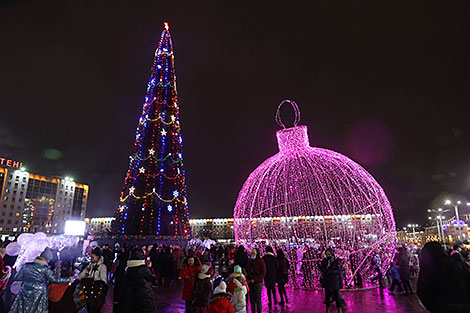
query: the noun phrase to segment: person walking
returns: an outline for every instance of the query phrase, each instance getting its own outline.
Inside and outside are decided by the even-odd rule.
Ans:
[[[108,275],[109,274],[111,274],[112,265],[114,258],[114,254],[112,250],[110,248],[108,244],[105,244],[103,250],[102,249],[103,262],[106,267]]]
[[[182,297],[184,301],[185,299],[186,311],[188,313],[194,313],[194,307],[192,303],[193,297],[194,284],[201,267],[200,262],[196,263],[196,259],[190,255],[184,260],[181,271],[182,287]]]
[[[262,313],[262,308],[261,295],[263,284],[264,278],[266,274],[266,267],[265,263],[261,257],[260,259],[259,251],[257,248],[253,248],[250,253],[251,257],[247,264],[246,269],[247,275],[247,279],[249,283],[249,294],[251,309],[251,313]]]
[[[278,285],[279,294],[280,298],[280,306],[283,308],[288,301],[285,286],[288,282],[289,275],[289,261],[285,257],[284,253],[282,249],[278,249],[276,258],[277,262],[276,275],[276,281]]]
[[[49,262],[53,257],[52,253],[49,248],[46,248],[33,262],[25,263],[21,269],[15,274],[14,281],[23,281],[21,288],[14,301],[9,312],[12,313],[48,313],[48,295],[46,287],[48,282],[55,284],[71,284],[74,280],[71,278],[60,278],[56,276],[48,266]]]
[[[221,281],[219,285],[215,288],[214,293],[210,299],[209,308],[209,313],[235,313],[232,303],[230,302],[231,296],[230,294],[226,292],[226,285],[224,281]]]
[[[443,313],[447,312],[458,313],[470,312],[470,273],[462,263],[453,261],[446,253],[442,247],[438,242],[427,242],[424,246],[421,252],[420,263],[420,272],[417,284],[417,293],[424,306],[432,313]]]
[[[142,249],[138,248],[133,248],[130,253],[130,257],[127,263],[127,268],[125,271],[124,285],[118,297],[114,299],[114,303],[117,304],[117,313],[149,313],[157,309],[152,290],[148,283],[155,281],[156,277],[149,272],[146,262],[146,258]]]
[[[118,253],[115,269],[114,277],[115,281],[113,293],[113,297],[114,301],[113,306],[113,312],[117,312],[119,311],[117,299],[119,299],[120,295],[121,295],[124,288],[125,276],[126,272],[127,262],[129,258],[129,253],[122,247]]]
[[[277,301],[276,292],[275,286],[277,278],[277,261],[272,247],[267,245],[266,250],[264,257],[263,255],[263,260],[265,264],[266,268],[266,274],[264,278],[264,283],[266,287],[268,299],[268,305],[270,309],[272,306],[272,302],[274,302],[274,305],[277,305]]]
[[[209,267],[208,265],[202,265],[200,271],[194,284],[193,299],[193,303],[196,309],[196,313],[207,313],[208,309],[208,305],[209,299],[211,292],[211,285],[210,278],[211,276],[207,274]]]
[[[396,286],[397,288],[398,286],[398,291],[401,292],[402,292],[402,288],[400,284],[399,274],[397,264],[396,266],[396,261],[392,261],[392,263],[390,269],[390,273],[392,281],[392,283],[389,289],[389,290],[393,295]]]
[[[382,290],[383,290],[383,281],[381,265],[381,260],[380,256],[378,252],[377,251],[372,259],[372,266],[374,270],[377,274],[371,281],[373,282],[377,280],[379,285],[379,289]]]
[[[345,302],[341,295],[339,290],[342,288],[342,268],[341,261],[335,257],[334,252],[332,248],[327,248],[323,254],[323,258],[320,264],[320,270],[322,274],[320,281],[321,285],[325,291],[325,296],[326,312],[330,312],[331,297],[336,304],[338,313],[342,313],[345,305]]]
[[[397,257],[397,263],[400,279],[402,283],[404,291],[404,295],[407,296],[413,294],[413,292],[410,281],[410,272],[409,259],[409,255],[405,247],[400,247],[399,250]]]

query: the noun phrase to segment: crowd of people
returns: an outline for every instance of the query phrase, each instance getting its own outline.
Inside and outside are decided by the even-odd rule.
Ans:
[[[263,247],[263,252],[256,248],[246,250],[244,246],[216,245],[209,247],[191,247],[184,249],[177,246],[156,245],[152,246],[121,246],[117,243],[113,248],[106,244],[101,248],[92,245],[87,250],[88,257],[83,257],[73,262],[65,256],[74,254],[67,250],[61,251],[63,262],[57,262],[57,253],[47,248],[32,262],[27,262],[18,270],[14,268],[15,258],[5,254],[5,247],[0,248],[0,312],[24,313],[41,312],[76,312],[85,307],[89,313],[100,312],[108,295],[108,288],[113,287],[113,312],[150,313],[157,309],[153,287],[166,288],[181,281],[181,296],[185,303],[186,311],[192,313],[246,312],[261,313],[263,309],[261,297],[265,291],[269,309],[278,305],[283,308],[288,302],[286,288],[292,269],[282,249],[275,250],[270,246]],[[404,296],[414,294],[411,279],[417,278],[416,292],[426,308],[432,313],[451,312],[470,312],[470,263],[468,250],[457,244],[449,252],[436,242],[426,243],[422,250],[411,250],[404,246],[399,247],[388,271],[384,274],[379,253],[372,257],[372,265],[377,275],[370,280],[377,281],[381,292],[388,287],[390,294],[395,295],[395,288]],[[342,312],[346,304],[340,292],[345,281],[342,261],[332,248],[326,248],[322,254],[317,266],[321,274],[320,283],[324,291],[326,312],[330,312],[331,304],[335,303],[338,312]],[[15,295],[13,286],[16,282],[22,282]],[[80,268],[73,271],[74,264]]]

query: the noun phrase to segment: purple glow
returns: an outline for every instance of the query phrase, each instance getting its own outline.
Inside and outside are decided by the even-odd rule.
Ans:
[[[326,247],[333,247],[338,257],[343,258],[345,284],[351,284],[355,275],[359,273],[364,281],[369,281],[374,274],[371,262],[376,252],[382,257],[383,273],[387,270],[394,255],[397,240],[392,208],[383,190],[371,175],[359,165],[343,155],[329,150],[310,147],[306,126],[298,126],[277,131],[279,153],[266,160],[252,172],[240,191],[234,211],[234,226],[235,236],[238,244],[263,247],[268,244],[278,248],[283,248],[292,265],[291,280],[293,287],[319,288],[319,272],[316,264],[321,258],[321,254]]]

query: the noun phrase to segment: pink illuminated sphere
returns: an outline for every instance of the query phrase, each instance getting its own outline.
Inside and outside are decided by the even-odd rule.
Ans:
[[[237,243],[248,247],[257,246],[263,249],[267,245],[283,249],[291,263],[290,284],[297,287],[318,288],[320,275],[317,265],[325,248],[332,247],[338,257],[342,259],[344,271],[344,285],[352,285],[359,279],[367,283],[374,275],[373,259],[381,258],[382,272],[387,270],[394,255],[397,241],[395,223],[392,208],[383,190],[377,182],[364,168],[345,156],[329,150],[310,147],[306,126],[291,127],[277,131],[279,152],[265,161],[252,172],[241,189],[234,210],[234,230]]]

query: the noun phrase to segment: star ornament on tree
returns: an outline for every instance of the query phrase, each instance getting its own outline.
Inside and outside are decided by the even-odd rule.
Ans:
[[[155,153],[155,151],[152,147],[150,150],[149,148],[149,153],[150,155],[154,155]]]
[[[140,168],[139,169],[140,174],[141,173],[145,173],[145,169],[146,168],[142,167]]]
[[[135,187],[133,186],[129,188],[129,194],[133,194],[135,190]]]
[[[166,136],[167,132],[165,129],[164,130],[163,128],[161,132],[162,136]]]

